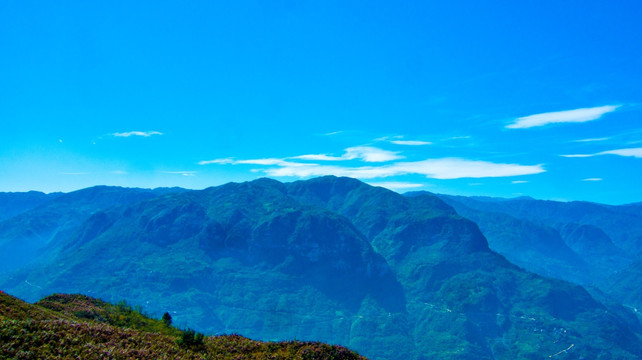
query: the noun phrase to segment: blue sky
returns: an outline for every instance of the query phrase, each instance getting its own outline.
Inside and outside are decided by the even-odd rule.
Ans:
[[[584,200],[617,204],[642,201],[642,3],[635,1],[496,1],[384,2],[322,1],[146,2],[96,1],[35,2],[7,0],[0,3],[0,191],[68,191],[99,184],[144,187],[173,186],[200,188],[268,176],[285,182],[326,174],[347,175],[399,191],[418,190],[456,194],[512,197],[526,195],[541,199]]]

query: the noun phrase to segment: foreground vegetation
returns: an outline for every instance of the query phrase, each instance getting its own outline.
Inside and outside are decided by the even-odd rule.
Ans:
[[[254,341],[238,335],[204,337],[190,330],[183,331],[170,326],[165,321],[152,319],[124,303],[114,305],[82,295],[68,295],[58,294],[47,297],[35,304],[30,304],[5,293],[0,293],[0,358],[25,359],[61,358],[66,359],[271,359],[366,359],[345,348],[314,342],[291,341],[278,343]]]

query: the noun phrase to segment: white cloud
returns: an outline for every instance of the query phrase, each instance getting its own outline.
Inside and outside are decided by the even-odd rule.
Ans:
[[[317,165],[315,164],[309,164],[287,161],[283,159],[275,158],[249,159],[245,160],[236,160],[232,158],[221,158],[223,159],[218,159],[202,161],[198,162],[199,165],[219,164],[223,165],[228,164],[234,165],[245,164],[250,165],[281,166],[300,166]]]
[[[591,138],[578,140],[574,140],[574,142],[593,142],[609,140],[611,138],[607,137],[602,137],[604,138]]]
[[[326,136],[330,136],[339,134],[345,132],[341,130],[342,131],[336,131],[323,134]]]
[[[431,142],[412,140],[391,140],[390,143],[398,145],[418,146],[423,145],[428,145],[432,144]]]
[[[232,158],[221,158],[223,159],[219,159],[207,160],[198,162],[199,165],[218,164],[234,164],[235,162],[236,161]]]
[[[403,158],[403,156],[398,155],[398,152],[395,152],[367,146],[360,146],[354,147],[347,148],[342,156],[333,156],[325,154],[310,154],[297,156],[288,158],[289,159],[309,160],[318,161],[345,161],[358,159],[367,162],[385,162]]]
[[[432,159],[414,162],[398,163],[394,166],[399,169],[403,173],[413,173],[426,175],[427,177],[439,179],[474,178],[495,177],[502,177],[535,174],[545,172],[542,165],[535,165],[529,166],[514,164],[495,163],[457,158],[444,158],[440,159]]]
[[[368,182],[368,184],[374,186],[383,187],[394,191],[399,190],[415,188],[419,188],[424,186],[424,184],[417,183],[399,182]]]
[[[359,159],[368,162],[385,162],[404,158],[397,153],[399,152],[394,152],[381,149],[374,147],[364,146],[355,147],[347,148],[345,154],[342,156],[349,160],[355,159]]]
[[[642,148],[630,148],[626,149],[620,149],[605,151],[599,153],[596,155],[609,155],[609,154],[613,155],[626,156],[631,157],[642,158]]]
[[[584,178],[586,179],[582,179],[582,181],[590,181],[592,182],[601,181],[604,179],[600,178]]]
[[[510,182],[513,184],[519,184],[528,183],[528,181],[522,180],[517,180]]]
[[[149,137],[153,135],[164,135],[160,132],[156,131],[129,131],[131,132],[126,132],[114,133],[111,135],[118,137],[125,137],[136,136]]]
[[[583,158],[595,156],[597,154],[568,154],[566,155],[560,155],[561,157],[572,158]]]
[[[554,112],[543,113],[517,118],[513,123],[506,126],[506,128],[516,129],[523,128],[528,128],[547,125],[554,123],[578,123],[590,121],[598,119],[605,114],[616,110],[620,105],[608,105],[604,106],[589,108],[583,108],[571,110]]]
[[[403,136],[399,135],[395,135],[393,136],[388,136],[380,137],[373,140],[376,141],[385,141],[396,145],[419,146],[432,144],[432,142],[423,141],[417,140],[403,140]]]
[[[338,161],[347,160],[346,158],[327,155],[325,154],[309,154],[307,155],[302,155],[289,158],[292,159],[309,160],[318,161]]]
[[[184,176],[195,176],[197,172],[195,171],[162,171],[162,173],[171,174],[176,174]]]
[[[631,157],[642,158],[642,148],[628,148],[624,149],[619,149],[604,151],[596,153],[590,154],[581,154],[561,155],[559,156],[570,158],[583,158],[604,155],[616,155],[620,156]]]
[[[294,166],[284,165],[263,170],[266,174],[276,177],[306,177],[330,175],[344,176],[362,179],[382,178],[386,177],[411,174],[423,175],[429,178],[442,179],[501,177],[527,175],[541,173],[547,171],[540,165],[533,165],[505,164],[454,158],[444,158],[410,162],[401,162],[380,166],[346,167],[330,165],[304,164],[298,163]]]

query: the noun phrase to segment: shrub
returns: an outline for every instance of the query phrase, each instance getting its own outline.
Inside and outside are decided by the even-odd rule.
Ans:
[[[189,347],[193,347],[200,346],[204,344],[204,334],[198,333],[191,329],[187,329],[182,332],[181,337],[178,341],[179,345]]]

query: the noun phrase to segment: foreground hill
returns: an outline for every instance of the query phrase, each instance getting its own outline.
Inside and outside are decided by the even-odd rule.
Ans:
[[[99,359],[267,359],[366,359],[345,348],[318,343],[293,341],[278,343],[268,343],[255,341],[236,335],[206,337],[201,341],[185,342],[185,333],[160,321],[148,318],[124,304],[114,305],[82,295],[55,295],[47,297],[35,304],[30,304],[0,292],[0,358],[23,359],[68,358]]]
[[[157,315],[169,310],[177,322],[211,334],[235,332],[257,339],[311,339],[348,346],[374,359],[538,359],[543,357],[632,359],[642,356],[638,323],[613,313],[577,285],[546,278],[524,271],[489,249],[488,243],[476,225],[432,194],[407,197],[348,178],[327,177],[285,184],[269,179],[159,196],[97,210],[62,235],[52,237],[42,249],[47,251],[30,266],[7,273],[0,287],[32,301],[52,292],[83,293],[114,301],[124,298]],[[7,248],[20,246],[20,239],[10,238],[3,242]],[[32,216],[32,210],[19,216]]]

